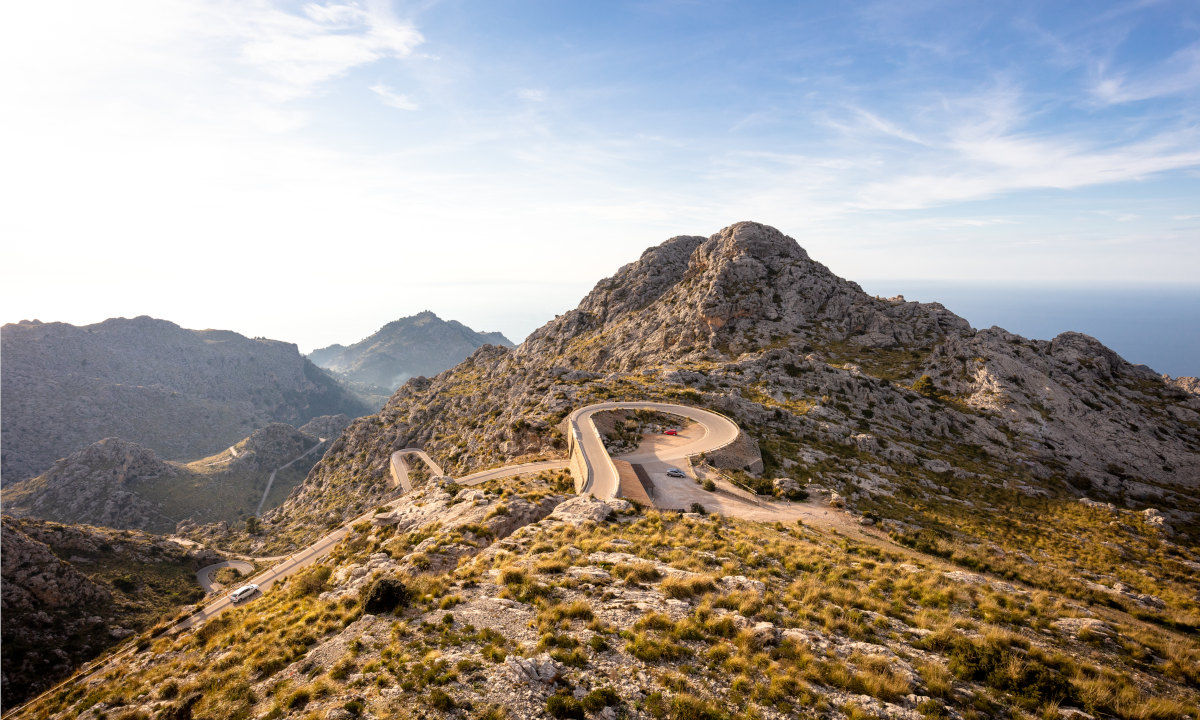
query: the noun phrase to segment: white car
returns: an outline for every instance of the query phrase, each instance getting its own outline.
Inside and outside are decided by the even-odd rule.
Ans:
[[[681,470],[677,468],[672,468],[666,472],[667,476],[675,478],[682,478],[686,477],[685,473]]]
[[[243,600],[247,599],[255,594],[260,588],[255,584],[249,584],[238,588],[231,592],[229,597],[230,597],[232,603],[236,604]]]

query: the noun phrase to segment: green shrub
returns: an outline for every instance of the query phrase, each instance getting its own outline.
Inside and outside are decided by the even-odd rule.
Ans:
[[[913,385],[912,389],[916,392],[927,397],[936,397],[937,389],[929,375],[923,373]]]
[[[565,691],[559,691],[548,698],[546,702],[546,710],[549,715],[560,720],[570,719],[575,720],[583,720],[585,716],[585,709],[581,702]]]
[[[332,568],[323,565],[311,568],[297,575],[291,582],[291,593],[293,597],[301,597],[319,594],[327,589],[328,581],[332,573]]]
[[[430,707],[443,711],[448,711],[454,709],[456,705],[452,697],[444,691],[439,688],[435,688],[430,691],[428,700]]]
[[[112,581],[112,585],[119,590],[126,592],[134,592],[137,587],[137,581],[130,575],[126,574],[115,578]]]
[[[587,711],[596,712],[606,707],[619,705],[620,699],[616,691],[612,687],[596,688],[586,695],[582,700],[582,704]]]
[[[711,703],[686,693],[681,693],[672,699],[670,710],[670,717],[674,720],[728,720],[729,716]]]

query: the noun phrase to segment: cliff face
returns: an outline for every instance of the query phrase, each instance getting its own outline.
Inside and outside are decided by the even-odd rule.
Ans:
[[[338,375],[364,394],[377,396],[389,394],[411,377],[435,375],[457,364],[478,348],[486,344],[511,347],[512,343],[499,332],[481,333],[453,320],[447,322],[428,310],[387,324],[370,336],[349,346],[335,345],[316,350],[307,357],[316,364]]]
[[[763,444],[767,473],[819,479],[854,498],[926,483],[942,487],[948,479],[1023,488],[1028,492],[1099,492],[1137,502],[1177,507],[1184,525],[1194,520],[1196,482],[1200,475],[1200,398],[1142,366],[1131,365],[1090,337],[1068,332],[1051,341],[1029,340],[995,329],[977,330],[941,305],[873,297],[808,257],[794,240],[760,223],[736,223],[709,238],[674,237],[599,283],[577,307],[538,330],[516,349],[486,346],[438,377],[413,379],[399,389],[379,414],[353,423],[295,493],[269,520],[301,531],[310,518],[359,513],[386,495],[387,459],[394,449],[421,445],[455,474],[521,458],[559,455],[564,447],[557,424],[570,410],[596,400],[660,398],[707,406],[730,415]]]
[[[3,671],[3,699],[6,708],[69,673],[75,666],[157,620],[161,613],[202,596],[193,576],[196,569],[219,559],[212,552],[191,550],[171,541],[146,534],[58,524],[5,516],[0,524],[2,549]]]
[[[60,458],[108,436],[142,444],[167,459],[200,457],[221,450],[270,422],[299,424],[322,415],[342,413],[356,417],[368,411],[362,403],[299,354],[295,344],[246,337],[227,331],[184,329],[165,321],[142,317],[131,319],[113,319],[82,328],[62,323],[25,322],[5,325],[2,332],[3,474],[5,484],[39,474]]]

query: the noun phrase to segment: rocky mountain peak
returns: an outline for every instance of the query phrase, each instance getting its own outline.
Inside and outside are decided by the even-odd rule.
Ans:
[[[531,335],[518,352],[527,357],[551,357],[554,364],[582,366],[592,370],[626,369],[644,361],[660,362],[717,356],[730,357],[786,339],[814,345],[848,341],[862,346],[881,347],[926,343],[945,334],[968,331],[968,323],[939,305],[882,300],[866,294],[856,283],[840,278],[822,264],[812,260],[798,243],[775,228],[755,222],[738,222],[707,238],[680,235],[644,252],[638,261],[622,267],[613,277],[600,281],[579,306]]]

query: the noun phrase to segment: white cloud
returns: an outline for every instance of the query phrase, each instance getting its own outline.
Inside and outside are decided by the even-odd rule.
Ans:
[[[1131,76],[1126,73],[1108,74],[1102,70],[1092,89],[1093,96],[1105,104],[1120,104],[1189,93],[1200,89],[1200,43],[1195,43],[1177,51],[1161,63],[1149,69]]]
[[[398,109],[408,111],[417,110],[419,106],[413,99],[406,95],[398,93],[385,84],[381,82],[370,87],[369,89],[380,97],[385,105]]]

